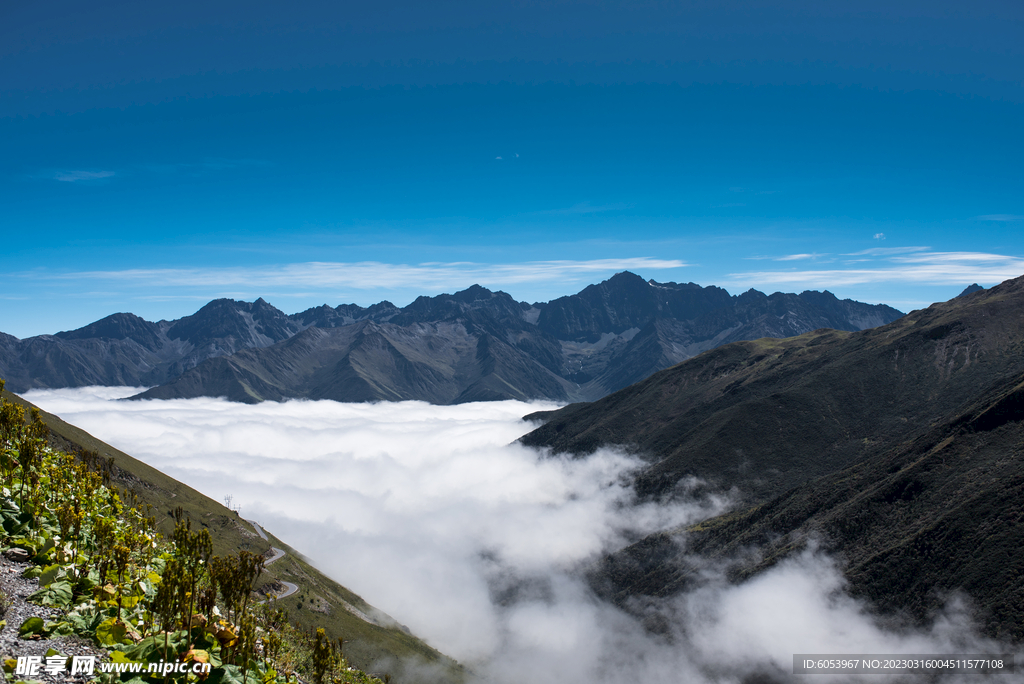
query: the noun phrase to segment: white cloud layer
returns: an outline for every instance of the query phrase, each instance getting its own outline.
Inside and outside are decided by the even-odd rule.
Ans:
[[[627,481],[639,461],[607,448],[585,459],[553,457],[510,443],[530,429],[519,417],[546,406],[509,401],[442,407],[416,402],[365,404],[295,401],[244,406],[216,399],[132,402],[111,401],[138,391],[126,388],[87,388],[75,390],[35,390],[26,398],[218,500],[230,493],[245,517],[253,518],[316,562],[318,567],[406,625],[437,648],[472,666],[483,682],[650,682],[742,683],[754,673],[770,673],[776,681],[790,681],[793,653],[997,653],[1000,648],[975,637],[967,620],[954,606],[928,631],[897,632],[879,625],[863,606],[843,594],[843,578],[833,562],[812,550],[738,587],[727,584],[709,567],[705,584],[687,595],[646,605],[641,611],[667,627],[658,635],[646,630],[641,620],[597,599],[578,575],[583,565],[643,534],[692,522],[725,509],[726,497],[638,504]],[[892,680],[872,675],[872,684]]]
[[[65,273],[47,273],[36,271],[25,275],[34,279],[130,283],[140,286],[159,286],[164,291],[172,287],[230,287],[260,289],[300,287],[321,291],[333,288],[348,288],[359,290],[417,288],[425,292],[460,289],[476,283],[492,288],[527,283],[573,281],[584,275],[611,273],[624,270],[673,269],[688,266],[682,260],[647,257],[610,259],[537,261],[509,264],[486,264],[469,262],[405,264],[392,264],[376,262],[313,262],[253,267],[170,269],[131,269],[112,271],[89,271]]]
[[[970,284],[976,282],[988,284],[995,284],[1024,274],[1024,257],[975,252],[932,252],[924,247],[880,248],[864,250],[846,256],[866,258],[848,260],[848,264],[857,263],[857,267],[841,267],[822,269],[801,269],[731,273],[724,284],[745,287],[781,285],[798,288],[819,289],[881,283],[924,285],[948,285],[952,283]]]

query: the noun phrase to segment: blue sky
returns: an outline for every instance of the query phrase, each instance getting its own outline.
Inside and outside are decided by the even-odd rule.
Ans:
[[[912,309],[953,296],[973,281],[987,286],[1024,273],[1024,133],[1024,5],[1004,2],[654,2],[370,3],[94,2],[5,4],[0,15],[0,330],[21,337],[74,328],[116,311],[131,311],[152,320],[184,316],[216,296],[267,300],[289,313],[320,304],[396,302],[480,284],[529,301],[549,300],[626,269],[657,280],[722,285],[731,291],[828,289],[836,295]]]

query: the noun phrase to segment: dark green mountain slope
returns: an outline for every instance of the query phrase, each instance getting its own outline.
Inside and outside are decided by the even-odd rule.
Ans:
[[[600,592],[622,603],[634,595],[668,596],[696,582],[695,559],[724,561],[737,580],[767,568],[785,556],[803,548],[811,540],[842,559],[853,592],[885,611],[904,611],[921,622],[955,592],[966,594],[984,631],[991,636],[1018,641],[1024,639],[1024,461],[1024,385],[1010,382],[950,421],[938,425],[911,442],[878,451],[854,465],[807,482],[771,500],[682,530],[654,535],[604,560],[592,576]]]
[[[244,549],[254,553],[265,553],[273,546],[286,551],[286,556],[268,566],[260,581],[261,587],[272,587],[283,581],[296,583],[300,592],[280,600],[278,604],[306,626],[324,627],[332,636],[345,638],[345,654],[357,667],[376,672],[386,672],[394,676],[394,681],[414,683],[463,682],[466,674],[459,665],[410,634],[392,619],[366,603],[362,598],[325,576],[286,544],[268,532],[268,540],[261,539],[249,524],[228,508],[51,414],[39,411],[50,430],[50,446],[74,453],[86,450],[95,452],[104,459],[113,459],[113,484],[134,493],[142,502],[152,505],[160,531],[166,535],[174,531],[173,509],[180,506],[198,525],[210,530],[216,555],[225,556]],[[3,389],[2,398],[30,407],[31,403]],[[300,597],[308,600],[305,611],[301,609]],[[319,611],[309,610],[311,605],[319,605]]]
[[[583,453],[601,444],[628,444],[652,462],[639,477],[640,490],[651,495],[668,494],[682,477],[695,474],[721,486],[737,485],[751,506],[688,529],[653,535],[604,560],[592,577],[600,591],[624,603],[633,595],[670,595],[699,580],[695,567],[711,558],[730,563],[736,579],[761,570],[814,539],[843,559],[852,590],[884,610],[902,610],[922,620],[954,591],[967,592],[988,634],[1021,640],[1024,634],[1024,389],[1024,277],[915,312],[890,325],[858,333],[821,331],[786,340],[761,340],[725,346],[652,376],[646,381],[591,404],[573,406],[543,415],[547,424],[523,438],[524,443]]]
[[[915,438],[935,425],[965,410],[984,392],[1024,373],[1024,316],[1024,284],[1019,280],[917,311],[890,324],[856,333],[822,330],[787,339],[764,339],[721,346],[593,403],[571,405],[558,411],[531,416],[547,423],[522,439],[525,444],[576,453],[590,452],[602,444],[624,444],[653,461],[638,483],[645,494],[668,493],[681,478],[694,473],[721,486],[740,485],[756,499],[777,494],[803,481],[842,468],[871,454],[878,444],[893,444]]]

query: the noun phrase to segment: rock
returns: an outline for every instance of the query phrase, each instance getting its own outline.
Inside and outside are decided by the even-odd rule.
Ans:
[[[14,562],[26,562],[31,558],[31,554],[26,550],[19,548],[11,548],[4,553],[5,557]]]

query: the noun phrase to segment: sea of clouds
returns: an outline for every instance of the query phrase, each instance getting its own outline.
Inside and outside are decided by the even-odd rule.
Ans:
[[[590,562],[649,533],[695,522],[728,509],[729,496],[679,497],[673,501],[637,503],[629,481],[641,461],[612,448],[578,459],[550,454],[513,443],[532,428],[521,416],[555,405],[507,401],[436,407],[422,402],[346,404],[329,401],[296,401],[242,405],[218,399],[118,401],[142,388],[91,388],[29,391],[25,398],[219,501],[230,495],[244,517],[253,519],[311,559],[322,570],[444,652],[469,666],[480,681],[505,682],[769,682],[807,679],[791,674],[794,653],[1001,653],[1007,648],[978,637],[961,602],[955,598],[927,629],[907,630],[882,621],[844,592],[845,583],[835,562],[812,548],[741,585],[732,585],[709,569],[699,587],[684,595],[648,603],[643,620],[596,598],[580,575]],[[894,680],[880,675],[861,675],[851,680],[880,683]],[[654,633],[644,627],[654,616],[663,628]]]

